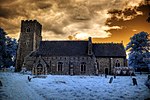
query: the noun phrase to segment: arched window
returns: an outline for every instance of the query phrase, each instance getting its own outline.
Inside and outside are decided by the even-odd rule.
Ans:
[[[120,67],[120,63],[118,59],[116,62],[116,67]]]
[[[29,27],[27,27],[26,30],[26,32],[30,32],[31,31]]]
[[[86,63],[84,62],[82,62],[80,68],[81,66],[80,71],[84,73],[86,72]]]
[[[59,71],[63,71],[63,63],[62,62],[58,62],[57,70]]]

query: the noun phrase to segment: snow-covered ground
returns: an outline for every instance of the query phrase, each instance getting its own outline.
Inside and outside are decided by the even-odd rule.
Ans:
[[[3,85],[0,89],[0,95],[1,99],[0,100],[143,100],[147,98],[150,98],[150,91],[144,84],[145,80],[147,79],[147,75],[137,75],[136,77],[138,84],[138,86],[133,86],[132,83],[132,78],[129,76],[117,76],[117,78],[112,80],[114,81],[110,85],[109,80],[112,76],[108,76],[106,79],[104,76],[65,76],[53,75],[49,75],[48,74],[46,78],[33,78],[30,83],[27,79],[28,75],[19,74],[19,73],[4,72],[0,72],[0,80],[2,81]],[[31,77],[33,77],[34,76],[29,76]]]

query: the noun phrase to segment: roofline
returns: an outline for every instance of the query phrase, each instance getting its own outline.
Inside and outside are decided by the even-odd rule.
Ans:
[[[83,56],[79,55],[74,56],[70,55],[65,55],[67,56],[61,55],[47,55],[49,54],[45,55],[46,54],[42,55],[44,54],[38,54],[38,56],[47,57],[55,57],[53,56],[58,57],[92,57],[88,55],[81,55]]]
[[[86,40],[46,40],[44,41],[39,41],[42,42],[89,42]]]
[[[126,58],[126,56],[96,56],[97,59],[97,57],[102,58]]]
[[[119,43],[109,42],[107,43],[93,43],[94,45],[105,44],[114,44],[119,45],[117,44],[122,45],[123,45],[123,43]]]
[[[60,55],[46,55],[38,54],[38,58],[39,56],[44,57],[55,57],[53,56],[58,57],[92,57],[88,55],[81,55],[83,56],[79,55],[75,56],[67,55],[66,56]],[[97,58],[126,58],[126,56],[94,56]]]

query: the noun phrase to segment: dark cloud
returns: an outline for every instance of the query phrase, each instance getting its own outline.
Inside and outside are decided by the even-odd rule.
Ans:
[[[0,0],[1,5],[5,4],[9,4],[15,2],[12,0]]]
[[[107,20],[106,24],[110,26],[110,27],[113,26],[120,26],[123,28],[120,30],[114,30],[112,29],[108,31],[112,33],[111,37],[111,40],[118,41],[122,41],[123,39],[126,45],[129,41],[130,37],[134,35],[136,33],[143,31],[150,33],[150,27],[149,29],[150,24],[145,20],[148,18],[148,14],[150,11],[150,9],[148,5],[143,5],[142,3],[139,7],[135,7],[134,10],[132,9],[117,10],[110,11],[109,13],[110,13],[112,17]],[[129,16],[134,16],[129,20],[124,20],[124,18],[127,18]],[[141,12],[143,14],[139,14],[138,16],[137,12]],[[123,38],[118,38],[118,37],[122,37]],[[109,40],[110,40],[110,38],[106,39]]]
[[[123,10],[114,9],[109,11],[108,13],[113,15],[116,16],[122,16],[120,15],[129,16],[133,16],[137,14],[137,13],[136,9],[128,8],[127,8]]]
[[[138,14],[136,13],[138,12],[134,9],[128,8],[129,9],[126,8],[123,12],[125,16],[130,16]]]
[[[28,0],[24,1],[24,5],[25,4],[30,6],[29,9],[30,7],[35,10],[40,9],[47,9],[52,7],[52,3],[54,2],[49,2],[53,0],[47,1],[49,0]]]
[[[52,4],[50,3],[41,3],[43,2],[36,4],[38,8],[43,9],[51,8],[52,6]]]
[[[142,15],[142,12],[136,9],[138,8],[136,7],[132,8],[126,8],[123,10],[114,9],[109,11],[108,14],[111,14],[112,18],[115,17],[117,18],[115,19],[129,20],[130,20],[139,15]]]
[[[20,8],[16,7],[12,8],[14,7],[1,7],[0,5],[0,17],[4,18],[9,19],[15,18],[21,16],[28,17],[29,16],[26,11],[27,10]],[[19,9],[19,10],[18,11],[18,9]],[[20,10],[21,10],[21,11],[20,12]]]
[[[0,17],[7,18],[15,17],[16,16],[12,13],[15,13],[13,12],[8,8],[0,7]],[[11,15],[13,16],[10,16]]]
[[[141,4],[139,7],[135,7],[131,9],[132,8],[127,8],[123,10],[116,10],[118,9],[111,10],[107,13],[110,14],[111,14],[111,18],[107,19],[106,24],[111,25],[113,26],[116,22],[120,23],[119,22],[125,23],[127,22],[123,20],[126,20],[124,19],[131,16],[131,19],[128,20],[134,19],[132,20],[134,20],[138,18],[140,21],[140,19],[145,20],[146,20],[146,16],[147,18],[150,11],[150,7],[149,9],[150,6],[148,5]]]

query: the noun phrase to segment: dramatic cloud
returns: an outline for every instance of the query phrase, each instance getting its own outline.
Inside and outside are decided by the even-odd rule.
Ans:
[[[20,24],[21,20],[31,19],[35,19],[39,21],[43,26],[43,30],[42,32],[43,38],[47,40],[56,39],[84,39],[90,36],[95,37],[104,38],[109,37],[113,34],[108,30],[112,30],[116,29],[118,30],[122,29],[122,26],[118,25],[113,25],[111,21],[112,18],[127,20],[130,20],[134,18],[139,15],[140,15],[144,14],[136,9],[142,1],[143,0],[0,0],[0,27],[4,28],[8,34],[9,35],[17,38],[19,33],[20,33]]]
[[[118,19],[123,19],[124,21],[133,19],[134,18],[139,15],[140,15],[144,14],[140,11],[136,11],[138,10],[135,8],[127,8],[123,10],[112,9],[114,10],[109,11],[109,14],[112,14],[114,18],[115,17]]]
[[[109,14],[111,14],[111,18],[107,19],[106,24],[111,27],[112,26],[122,26],[120,30],[114,30],[112,29],[108,31],[113,34],[111,36],[111,37],[106,39],[107,42],[109,40],[119,42],[119,41],[123,41],[125,45],[129,42],[130,37],[134,35],[136,33],[140,33],[138,32],[144,31],[150,33],[150,23],[149,23],[145,20],[148,18],[150,11],[150,5],[144,5],[140,4],[138,7],[130,8],[127,9],[127,8],[123,10],[113,10],[109,11]],[[133,17],[130,17],[131,16]]]

